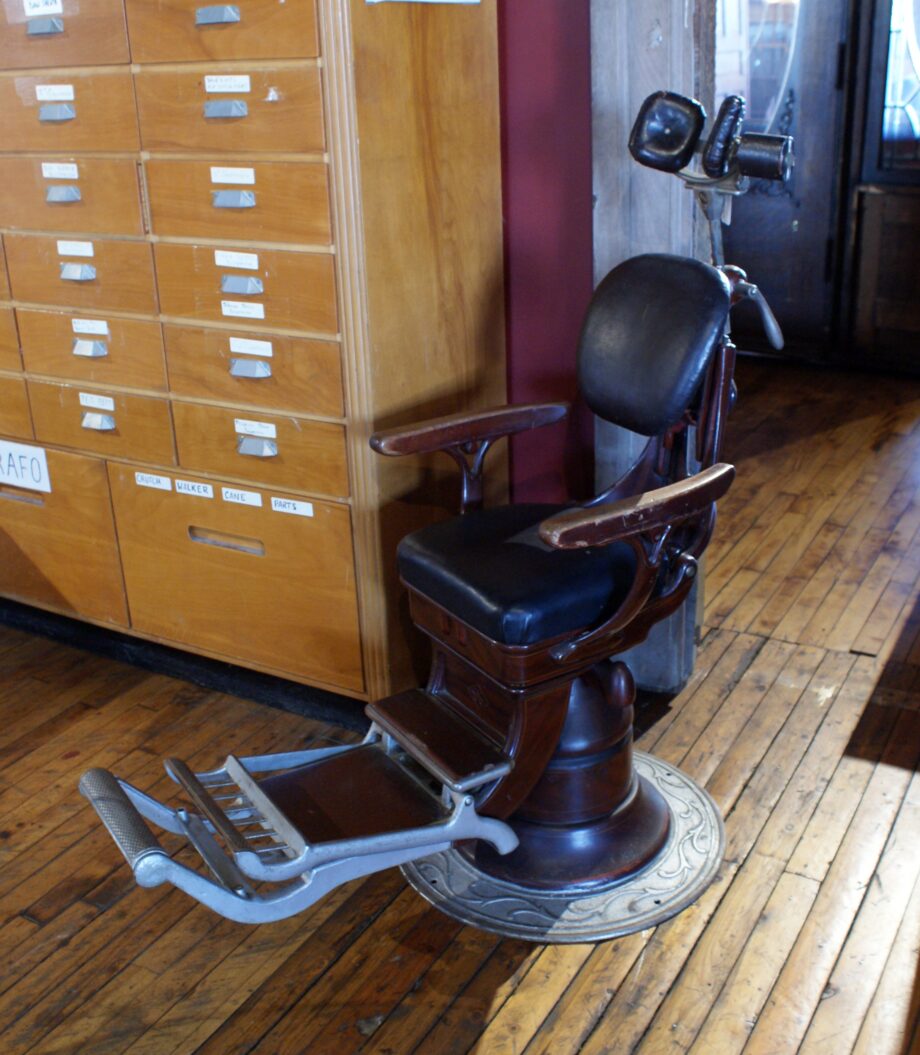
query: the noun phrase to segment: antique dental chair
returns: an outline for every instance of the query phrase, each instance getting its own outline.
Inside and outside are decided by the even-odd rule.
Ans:
[[[721,820],[706,794],[678,770],[632,751],[633,678],[617,654],[643,640],[652,626],[684,602],[713,529],[716,503],[732,483],[734,469],[719,461],[724,420],[732,399],[733,347],[727,336],[730,304],[742,295],[758,297],[741,272],[674,256],[649,255],[627,260],[601,282],[588,308],[578,352],[578,377],[586,402],[599,417],[650,437],[642,457],[617,483],[584,506],[515,505],[482,509],[481,473],[486,452],[495,439],[557,421],[567,413],[563,404],[504,407],[375,434],[371,446],[387,457],[444,450],[461,465],[463,515],[415,532],[400,543],[397,559],[415,623],[432,641],[434,655],[428,685],[369,705],[370,731],[362,744],[239,759],[231,755],[219,769],[195,774],[176,758],[165,764],[192,804],[173,810],[102,769],[86,772],[80,785],[113,835],[142,886],[170,882],[230,919],[253,923],[283,918],[306,908],[341,882],[398,864],[423,896],[461,920],[505,934],[546,941],[598,940],[653,925],[687,906],[712,879],[721,857]],[[700,104],[661,92],[646,103],[630,145],[643,161],[674,172],[688,163],[702,131]],[[186,838],[203,858],[211,877],[172,859],[142,819]],[[685,159],[674,168],[675,136],[694,140]],[[731,193],[725,172],[709,178],[709,193]]]

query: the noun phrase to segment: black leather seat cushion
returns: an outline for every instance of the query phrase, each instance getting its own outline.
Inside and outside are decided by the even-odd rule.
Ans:
[[[487,509],[423,528],[403,539],[398,548],[399,570],[406,583],[488,637],[508,645],[529,645],[592,624],[612,613],[625,596],[635,574],[635,559],[632,549],[624,543],[584,550],[555,550],[543,543],[536,532],[540,522],[566,507],[542,504],[520,504]]]

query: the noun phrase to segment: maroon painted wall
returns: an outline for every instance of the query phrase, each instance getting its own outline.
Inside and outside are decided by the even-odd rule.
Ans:
[[[575,396],[575,351],[583,313],[592,292],[591,82],[589,0],[499,0],[499,39],[502,86],[502,139],[505,234],[509,402],[572,400]],[[592,425],[586,409],[578,406],[571,422],[515,437],[511,449],[512,495],[515,501],[553,501],[590,494],[593,474]]]

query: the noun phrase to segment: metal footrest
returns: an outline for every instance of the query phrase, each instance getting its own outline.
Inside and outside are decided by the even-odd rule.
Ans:
[[[435,788],[396,751],[394,742],[374,726],[363,744],[237,759],[231,754],[220,769],[195,774],[179,759],[168,759],[166,771],[184,790],[192,806],[172,809],[102,769],[89,770],[80,780],[80,789],[97,811],[143,887],[170,882],[227,918],[251,924],[282,919],[308,908],[331,889],[352,879],[447,849],[459,840],[485,839],[503,854],[516,848],[517,838],[507,823],[478,815],[472,795],[447,787]],[[172,859],[144,821],[184,837],[197,850],[211,877]]]

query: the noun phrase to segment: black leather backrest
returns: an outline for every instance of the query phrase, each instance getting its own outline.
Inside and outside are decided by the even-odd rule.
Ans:
[[[649,436],[660,434],[677,421],[689,406],[701,382],[712,353],[724,331],[730,304],[730,285],[718,270],[697,260],[662,254],[650,254],[629,259],[612,270],[596,289],[588,309],[578,348],[578,373],[580,389],[593,412],[608,421]]]

